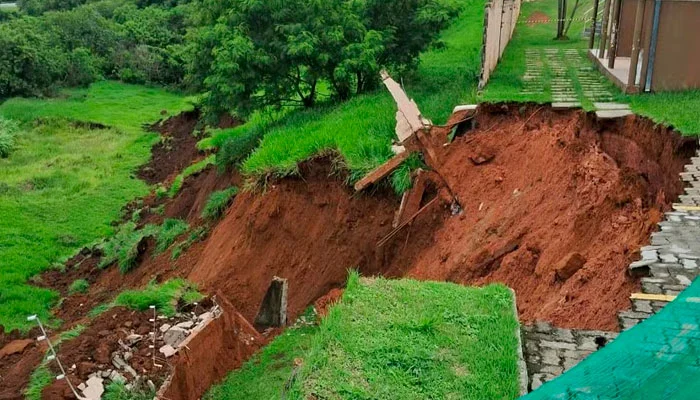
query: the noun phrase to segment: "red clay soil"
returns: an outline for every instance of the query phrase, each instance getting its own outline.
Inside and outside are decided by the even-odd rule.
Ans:
[[[627,265],[638,257],[637,249],[646,243],[669,204],[683,189],[678,175],[695,147],[674,135],[632,118],[621,124],[599,124],[583,113],[542,111],[532,116],[533,109],[494,109],[480,112],[478,129],[459,139],[445,150],[443,173],[464,206],[464,214],[450,218],[446,208],[420,216],[412,225],[396,236],[384,252],[377,251],[376,243],[391,231],[390,222],[398,203],[391,195],[354,194],[338,180],[329,179],[330,162],[310,162],[301,167],[303,178],[282,180],[262,196],[251,193],[239,195],[233,207],[214,231],[189,279],[201,284],[206,291],[222,290],[247,319],[253,319],[273,275],[288,278],[290,317],[295,317],[311,302],[344,282],[347,268],[358,268],[367,275],[377,273],[480,285],[500,281],[516,289],[519,308],[523,321],[546,320],[563,327],[617,330],[616,312],[629,307],[629,294],[638,288],[638,283],[625,274]],[[579,256],[586,261],[556,278],[556,268]],[[472,160],[491,160],[476,166]]]
[[[265,193],[241,192],[205,241],[196,243],[173,262],[169,252],[154,256],[151,242],[138,267],[124,276],[115,267],[97,271],[98,254],[84,255],[65,274],[51,273],[43,279],[67,297],[56,314],[70,324],[81,321],[90,309],[127,288],[142,287],[153,279],[159,282],[178,276],[187,277],[207,293],[221,292],[248,321],[253,320],[273,276],[289,279],[289,320],[293,320],[309,305],[329,291],[343,286],[350,268],[358,268],[363,275],[404,276],[479,285],[501,281],[516,290],[521,318],[526,322],[545,320],[562,327],[617,330],[616,312],[629,308],[629,294],[638,289],[638,282],[625,274],[628,263],[637,259],[640,246],[645,245],[668,206],[684,188],[677,176],[696,148],[694,143],[632,116],[623,122],[598,123],[587,114],[502,106],[479,110],[476,128],[440,151],[441,172],[458,197],[465,212],[452,217],[448,203],[421,215],[380,249],[376,244],[388,235],[399,201],[390,191],[381,189],[360,193],[352,191],[327,157],[301,164],[301,176],[283,179],[270,184]],[[241,182],[237,175],[219,175],[213,169],[187,179],[178,197],[165,203],[165,216],[186,219],[192,227],[207,223],[198,217],[210,193]],[[77,277],[86,277],[92,283],[87,296],[68,295],[67,288]],[[15,394],[25,387],[31,368],[11,385]],[[164,217],[146,213],[145,219],[156,223]],[[445,136],[445,129],[434,129],[434,136]],[[8,365],[0,359],[0,369]]]
[[[533,115],[534,109],[494,108],[478,117],[480,128],[450,145],[443,156],[443,173],[464,207],[463,215],[446,220],[433,237],[435,245],[416,251],[412,262],[396,266],[390,272],[418,278],[481,285],[494,282],[504,283],[516,290],[520,317],[526,322],[545,320],[561,327],[618,330],[617,311],[629,308],[629,294],[638,289],[639,283],[626,274],[627,265],[638,258],[638,248],[648,243],[650,235],[671,203],[682,191],[683,185],[678,176],[695,149],[695,143],[656,127],[649,122],[630,117],[623,122],[598,123],[584,113],[558,113],[544,109]],[[570,261],[572,253],[579,253],[586,261],[558,277],[555,270]],[[487,163],[476,165],[472,159],[494,157]]]
[[[149,163],[140,168],[138,177],[150,184],[160,183],[165,181],[170,177],[179,173],[185,168],[191,164],[198,154],[196,147],[198,139],[193,133],[198,123],[200,114],[197,110],[183,113],[152,125],[150,129],[161,134],[161,140],[152,149],[152,156]]]
[[[314,303],[314,307],[317,313],[321,317],[325,317],[328,313],[331,307],[340,301],[345,289],[335,288],[329,291],[328,293],[317,299]]]
[[[547,23],[551,21],[550,17],[546,14],[540,11],[534,11],[528,18],[526,22],[528,26],[532,26],[541,23]]]
[[[109,310],[93,320],[84,332],[78,338],[64,342],[60,346],[58,355],[64,365],[69,368],[75,364],[76,370],[69,370],[67,376],[75,386],[87,380],[89,375],[100,370],[111,369],[112,353],[119,349],[119,340],[123,340],[133,332],[147,337],[152,330],[152,323],[148,321],[153,315],[149,312],[140,312],[118,307]],[[138,351],[134,351],[133,356],[129,363],[138,373],[151,379],[157,386],[163,383],[169,371],[155,368],[152,361],[152,349],[149,349],[150,340],[144,340],[138,344]],[[65,380],[55,381],[42,391],[42,400],[58,400],[74,398]],[[58,369],[52,366],[54,374],[60,373]]]
[[[389,194],[355,194],[345,185],[342,176],[333,176],[331,159],[324,158],[307,162],[300,166],[302,178],[289,178],[272,185],[264,195],[249,192],[240,194],[227,214],[212,233],[206,247],[188,279],[200,284],[205,291],[221,290],[248,321],[253,321],[272,278],[276,275],[289,280],[288,307],[290,321],[315,300],[335,287],[343,286],[350,268],[358,268],[369,273],[378,271],[367,270],[374,264],[376,242],[391,230],[391,222],[399,201]]]

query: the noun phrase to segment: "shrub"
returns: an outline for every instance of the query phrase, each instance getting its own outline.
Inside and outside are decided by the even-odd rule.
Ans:
[[[18,130],[18,125],[14,121],[0,117],[0,158],[6,158],[10,156],[15,147],[15,142],[14,138],[16,133]]]
[[[70,86],[87,86],[100,78],[100,69],[98,60],[94,57],[88,49],[84,48],[78,48],[73,50],[68,59],[67,70],[65,83]]]
[[[79,279],[75,281],[70,285],[69,289],[69,293],[72,294],[81,293],[83,294],[87,292],[90,286],[87,280],[83,279]]]
[[[221,216],[231,203],[233,199],[238,193],[238,188],[234,186],[224,190],[213,192],[210,196],[202,212],[202,218],[207,219],[217,219]]]
[[[154,236],[158,233],[158,227],[149,224],[140,230],[136,230],[136,224],[132,222],[128,222],[121,226],[115,235],[110,239],[101,245],[100,247],[103,252],[103,257],[99,267],[104,268],[117,261],[121,273],[127,273],[136,266],[136,262],[139,254],[139,245],[145,237]]]
[[[189,228],[187,222],[177,219],[166,219],[161,226],[157,236],[157,243],[156,250],[158,253],[162,253],[170,247],[179,236],[186,232]]]

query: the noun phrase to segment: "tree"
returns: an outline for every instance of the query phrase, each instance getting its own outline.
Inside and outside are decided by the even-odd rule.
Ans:
[[[383,67],[406,68],[415,65],[418,56],[458,12],[453,0],[261,0],[237,1],[203,0],[199,7],[198,28],[189,33],[189,81],[206,91],[205,104],[211,112],[234,111],[244,115],[260,108],[294,106],[311,107],[316,104],[320,85],[327,85],[336,99],[345,100],[353,94],[375,88],[378,82],[378,72]]]
[[[26,17],[0,24],[0,98],[16,95],[36,95],[41,94],[52,88],[54,84],[62,79],[66,68],[66,56],[60,49],[53,46],[46,32],[36,18],[30,17]]]

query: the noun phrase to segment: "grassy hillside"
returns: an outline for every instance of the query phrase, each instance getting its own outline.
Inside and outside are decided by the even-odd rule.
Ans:
[[[468,288],[448,283],[421,282],[410,280],[361,279],[353,273],[341,301],[317,327],[303,326],[289,330],[238,371],[232,373],[226,381],[209,392],[206,399],[276,399],[284,393],[290,399],[327,398],[340,399],[512,399],[518,397],[517,346],[516,332],[518,324],[514,317],[511,291],[504,287]],[[292,373],[295,358],[301,367]]]
[[[31,99],[11,99],[0,106],[0,116],[21,122],[21,130],[16,138],[18,146],[9,158],[0,160],[0,324],[7,330],[26,327],[25,316],[36,313],[45,318],[52,303],[57,300],[55,293],[26,285],[29,278],[72,254],[81,247],[112,232],[111,222],[119,217],[120,209],[129,201],[148,192],[145,183],[135,178],[133,173],[138,166],[148,161],[151,147],[157,136],[142,129],[142,124],[156,121],[162,117],[161,112],[176,113],[188,107],[186,98],[161,90],[103,81],[87,89],[66,91],[63,97],[49,100]],[[109,129],[91,129],[69,121],[88,121],[108,125]]]
[[[391,97],[385,90],[381,89],[375,93],[360,96],[340,105],[292,113],[274,125],[263,122],[263,118],[255,118],[247,125],[223,133],[223,135],[246,135],[255,130],[265,129],[266,133],[259,147],[242,165],[243,173],[254,175],[274,174],[282,176],[295,172],[299,162],[326,150],[337,150],[357,178],[391,157],[390,146],[394,134],[395,118],[395,106]],[[461,15],[440,37],[447,47],[428,51],[421,56],[420,68],[413,74],[402,79],[407,91],[415,99],[423,113],[437,123],[444,123],[454,106],[461,103],[471,103],[475,101],[477,80],[480,64],[481,35],[483,30],[484,3],[480,0],[464,0]]]

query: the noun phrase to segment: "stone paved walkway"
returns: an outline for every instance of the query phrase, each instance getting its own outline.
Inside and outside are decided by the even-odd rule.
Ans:
[[[631,309],[619,313],[620,329],[624,331],[632,328],[661,310],[676,296],[689,287],[700,274],[700,150],[680,176],[688,185],[684,195],[679,196],[680,203],[674,204],[674,210],[666,213],[664,221],[659,224],[660,230],[651,235],[651,245],[641,248],[641,260],[632,263],[629,267],[630,275],[641,276],[642,293],[633,295],[631,299]],[[616,337],[616,333],[578,330],[567,330],[554,328],[546,324],[539,323],[533,326],[524,326],[522,334],[524,346],[524,355],[528,365],[529,390],[535,390],[544,383],[566,371],[595,351],[591,343],[591,338],[601,344],[604,337],[608,343]],[[680,325],[684,321],[676,321]]]
[[[534,48],[526,49],[526,71],[523,77],[523,88],[520,93],[525,96],[534,95],[540,95],[544,92],[550,94],[550,100],[554,103],[565,103],[571,106],[579,105],[584,99],[593,102],[608,102],[613,99],[613,95],[608,88],[607,80],[597,72],[591,62],[587,59],[585,49]]]

